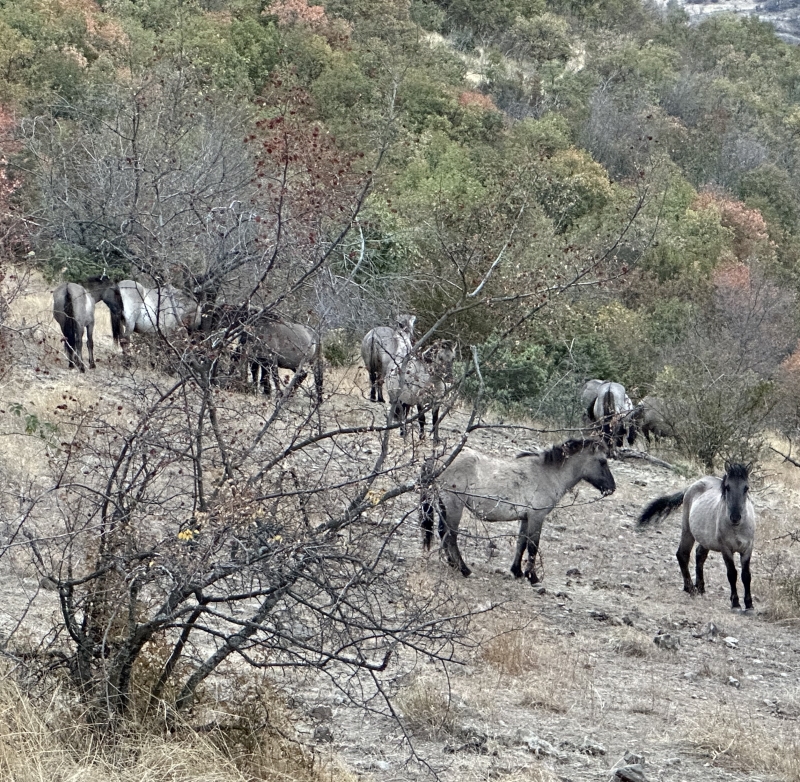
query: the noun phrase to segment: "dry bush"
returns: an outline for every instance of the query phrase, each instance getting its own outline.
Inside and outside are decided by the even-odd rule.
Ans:
[[[547,767],[538,766],[515,772],[507,776],[496,777],[497,782],[558,782],[564,778],[559,776]]]
[[[730,770],[748,773],[770,773],[786,782],[800,782],[800,741],[771,725],[765,725],[757,715],[751,715],[732,706],[722,706],[715,712],[696,716],[692,724],[685,726],[685,734],[693,745],[709,754],[713,764]]]
[[[449,691],[437,683],[426,677],[419,677],[407,688],[402,691],[397,699],[397,704],[403,716],[403,721],[407,729],[416,734],[432,738],[455,735],[458,730],[458,713]]]

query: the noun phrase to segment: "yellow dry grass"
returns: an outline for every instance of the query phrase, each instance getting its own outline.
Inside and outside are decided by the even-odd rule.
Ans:
[[[227,746],[224,732],[199,733],[186,729],[179,730],[173,735],[156,735],[131,729],[123,739],[112,746],[101,745],[76,715],[62,708],[63,698],[59,692],[53,694],[49,703],[35,704],[9,677],[0,681],[0,778],[9,782],[50,782],[57,780],[88,782],[251,782],[258,780],[289,782],[320,782],[331,779],[352,782],[355,778],[346,769],[316,761],[297,745],[281,737],[264,732],[248,745],[246,754],[240,747]]]
[[[566,713],[574,699],[572,693],[584,687],[586,680],[585,671],[575,650],[560,637],[534,624],[530,624],[523,628],[512,627],[499,632],[482,645],[480,657],[503,676],[520,677],[519,704],[527,708],[537,708],[556,713]]]
[[[763,773],[774,775],[785,782],[800,782],[800,737],[791,722],[785,730],[777,729],[774,723],[768,726],[757,715],[744,712],[730,704],[721,704],[715,710],[696,715],[691,722],[685,721],[681,729],[692,745],[708,755],[714,765],[748,774]]]

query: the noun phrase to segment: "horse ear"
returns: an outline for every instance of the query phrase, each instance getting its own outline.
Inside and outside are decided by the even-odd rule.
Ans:
[[[726,459],[724,463],[724,469],[727,474],[730,470],[732,465],[730,461]]]
[[[749,462],[745,465],[745,470],[749,479],[753,466],[753,461]]]

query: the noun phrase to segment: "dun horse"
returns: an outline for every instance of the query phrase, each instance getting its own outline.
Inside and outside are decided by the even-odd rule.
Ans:
[[[386,326],[377,327],[370,330],[362,340],[361,355],[370,377],[370,401],[384,402],[383,391],[384,380],[393,368],[399,371],[401,364],[412,348],[416,315],[400,315],[397,329]]]
[[[278,369],[287,369],[300,374],[296,382],[295,387],[305,379],[309,364],[313,367],[315,385],[316,403],[321,404],[323,397],[323,376],[320,343],[313,331],[304,325],[285,320],[260,317],[248,330],[248,348],[254,383],[258,384],[260,371],[260,385],[265,394],[270,395],[270,377],[278,393],[281,388]],[[253,343],[250,348],[251,334]]]
[[[405,358],[398,369],[393,367],[387,378],[386,383],[390,399],[390,423],[400,420],[400,434],[405,438],[409,409],[416,404],[421,440],[425,438],[425,411],[430,407],[432,414],[432,429],[434,442],[439,443],[439,433],[438,429],[440,404],[446,392],[447,383],[451,382],[455,351],[454,343],[446,340],[441,340],[436,342],[419,356],[410,355]]]
[[[83,333],[85,329],[90,368],[94,369],[96,365],[93,354],[93,335],[95,302],[91,293],[77,283],[63,283],[56,288],[53,294],[53,315],[61,330],[69,367],[78,366],[81,372],[86,372],[82,356]]]
[[[270,380],[280,392],[281,385],[278,369],[288,369],[299,374],[295,387],[305,379],[309,364],[313,367],[317,405],[322,402],[323,384],[323,370],[320,343],[313,331],[306,326],[283,319],[275,315],[251,307],[222,304],[207,309],[202,315],[202,331],[225,331],[223,338],[236,348],[232,351],[234,365],[245,360],[252,375],[253,381],[268,396],[271,392]]]
[[[171,285],[154,288],[146,288],[133,280],[124,280],[115,285],[106,279],[96,278],[91,281],[92,294],[96,300],[102,300],[108,305],[111,315],[112,337],[124,350],[128,347],[131,333],[169,333],[182,326],[188,329],[197,329],[200,325],[201,309],[198,303],[183,294]]]
[[[739,553],[746,611],[752,609],[750,563],[755,533],[755,512],[749,497],[749,481],[750,465],[726,463],[726,473],[722,479],[706,475],[684,491],[657,499],[648,504],[639,518],[639,525],[647,524],[654,517],[660,520],[683,504],[681,541],[676,554],[684,582],[684,590],[689,593],[705,593],[703,569],[709,551],[720,551],[725,562],[731,593],[731,608],[740,608],[737,586],[737,572],[733,554]],[[696,583],[692,583],[688,565],[691,552],[696,541],[698,546],[695,555]]]
[[[581,397],[586,421],[599,431],[607,444],[612,448],[622,447],[626,435],[629,445],[634,444],[636,437],[636,428],[634,422],[634,407],[623,385],[619,383],[594,379],[585,384]]]
[[[468,577],[471,571],[462,558],[457,543],[458,529],[464,509],[468,509],[477,517],[486,521],[520,521],[515,557],[510,570],[516,578],[523,576],[522,557],[527,548],[528,560],[524,574],[532,584],[539,582],[534,568],[543,521],[568,490],[584,479],[605,496],[615,492],[615,482],[607,461],[607,447],[596,439],[577,439],[554,446],[540,453],[522,452],[515,461],[493,457],[465,448],[432,483],[430,462],[425,465],[422,476],[423,491],[421,513],[421,524],[425,534],[424,547],[430,548],[433,526],[434,502],[438,505],[439,531],[449,564]]]

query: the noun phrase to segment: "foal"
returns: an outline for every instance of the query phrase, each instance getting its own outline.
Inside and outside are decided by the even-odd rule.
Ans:
[[[731,608],[740,608],[737,586],[737,572],[733,556],[737,551],[740,556],[742,582],[744,589],[745,610],[752,610],[750,562],[755,534],[755,515],[753,505],[749,498],[749,476],[751,465],[726,463],[726,473],[722,479],[711,476],[704,476],[683,492],[658,498],[647,505],[639,519],[639,524],[644,525],[654,518],[661,519],[683,504],[682,537],[676,554],[684,582],[684,590],[689,593],[705,593],[703,566],[710,550],[721,552],[726,566],[731,592]],[[696,559],[696,584],[692,583],[688,565],[691,551],[697,541]]]

